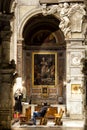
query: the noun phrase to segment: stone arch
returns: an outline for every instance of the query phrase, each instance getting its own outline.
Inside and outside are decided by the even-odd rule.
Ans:
[[[19,38],[22,38],[22,35],[23,29],[26,23],[29,19],[35,15],[42,13],[42,9],[41,8],[37,9],[38,8],[34,9],[26,13],[26,14],[22,19],[19,26],[18,30],[18,34]],[[54,14],[55,17],[60,20],[61,19],[59,15],[58,14]]]
[[[65,44],[63,33],[60,29],[59,27],[60,19],[59,13],[54,13],[48,14],[45,16],[44,16],[41,8],[37,9],[38,8],[34,9],[26,13],[24,17],[22,17],[22,21],[21,19],[20,24],[18,30],[18,37],[19,39],[17,40],[21,40],[19,44],[21,44],[22,47],[23,42],[22,42],[21,38],[23,38],[25,39],[23,39],[25,43],[24,46],[30,45],[31,45],[30,43],[26,45],[25,38],[25,37],[24,37],[27,33],[29,31],[26,31],[27,29],[27,25],[29,25],[30,24],[30,26],[28,26],[28,28],[29,30],[33,30],[32,27],[33,29],[33,25],[36,26],[37,26],[37,30],[38,32],[38,26],[41,27],[38,25],[37,25],[34,23],[31,25],[31,23],[34,21],[31,19],[34,19],[38,17],[38,19],[42,17],[44,17],[44,19],[46,20],[42,20],[43,22],[39,23],[41,24],[39,25],[44,24],[44,21],[45,21],[46,25],[45,28],[46,30],[46,28],[49,24],[50,23],[50,25],[48,29],[51,33],[52,31],[55,32],[57,30],[58,30],[57,34],[56,35],[60,38],[58,39],[63,39],[63,42],[59,42],[63,44],[59,45],[62,46],[62,47],[60,47],[62,51],[62,48],[65,50],[65,48],[63,48],[64,42]],[[28,94],[29,92],[28,96],[31,95],[32,92],[30,90],[32,86],[32,83],[30,82],[31,76],[30,76],[27,74],[32,73],[32,71],[30,72],[30,70],[27,70],[28,66],[25,66],[31,64],[31,62],[32,62],[30,58],[31,58],[31,54],[27,56],[27,52],[25,56],[26,57],[24,57],[26,61],[27,62],[23,62],[21,59],[22,62],[17,64],[21,64],[19,65],[24,67],[22,68],[23,70],[21,72],[23,71],[25,75],[22,75],[22,81],[25,78],[26,85],[28,89]],[[64,71],[65,73],[65,69],[63,66],[64,70],[63,72],[62,69],[61,69],[59,73],[62,73],[62,75],[59,79],[59,81],[61,77],[62,81],[64,77],[63,76]],[[48,22],[45,18],[46,16],[46,18],[49,17],[49,19],[52,18],[54,24],[52,26],[52,22],[50,22],[50,20]],[[64,56],[65,51],[64,53],[59,52],[59,56],[62,57],[63,57],[63,59],[65,58],[65,54]],[[61,62],[59,66],[62,66],[60,65],[64,63],[62,62],[66,63],[65,62],[64,60],[61,60]],[[46,43],[49,44],[50,47],[50,49],[53,45],[53,43],[50,44],[51,43]],[[62,83],[59,83],[60,87],[63,88],[60,86],[63,86],[63,80],[62,82],[61,80]],[[55,103],[57,100],[57,92],[56,94]],[[43,42],[43,45],[40,47],[43,47],[44,49],[45,45]],[[28,62],[29,60],[26,60],[26,58],[30,59],[30,63]],[[61,88],[60,92],[61,90],[60,95],[62,95],[62,89]],[[55,48],[57,46],[58,48],[58,44],[55,44]],[[21,52],[23,48],[21,47],[21,51],[20,52],[18,51],[19,54]],[[56,91],[57,86],[56,88],[55,86],[54,91]],[[27,37],[29,41],[30,41],[29,37]],[[34,96],[32,100],[34,101]],[[52,95],[51,91],[50,89],[50,92]],[[29,47],[31,48],[30,46],[28,46],[29,49]],[[31,29],[29,28],[31,26]],[[55,28],[57,27],[57,28],[56,30]],[[30,87],[30,88],[28,87],[29,85]],[[51,29],[49,28],[52,27]],[[39,43],[38,46],[40,45]],[[36,23],[38,24],[38,22]],[[56,21],[56,25],[55,23]],[[33,35],[33,31],[32,32]],[[59,33],[59,37],[58,35]],[[20,70],[19,68],[18,70]],[[26,74],[26,78],[25,76]],[[56,27],[53,27],[54,26]],[[55,30],[52,30],[53,29]],[[32,45],[33,47],[33,44]],[[18,48],[18,45],[17,46]],[[52,49],[53,51],[53,48]]]

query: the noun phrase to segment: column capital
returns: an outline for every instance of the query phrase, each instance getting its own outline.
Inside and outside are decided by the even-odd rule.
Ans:
[[[18,46],[19,45],[23,45],[22,44],[24,40],[23,38],[19,38],[17,41]]]
[[[17,39],[17,42],[23,41],[25,39],[21,37]]]
[[[3,13],[0,13],[0,18],[1,22],[6,21],[6,22],[12,20],[14,16],[14,13],[7,14]]]

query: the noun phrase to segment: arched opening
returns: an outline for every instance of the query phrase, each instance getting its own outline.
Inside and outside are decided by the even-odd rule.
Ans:
[[[60,21],[52,15],[44,16],[41,14],[39,14],[32,17],[32,18],[28,20],[24,28],[23,35],[25,44],[29,46],[40,46],[44,43],[54,42],[58,44],[60,41],[60,43],[64,43],[64,38],[62,33],[59,28],[59,25]],[[49,38],[50,38],[49,40],[52,40],[53,38],[54,36],[54,41],[48,41],[48,37]]]
[[[60,103],[65,103],[65,88],[63,83],[66,77],[65,78],[66,71],[65,73],[66,59],[66,48],[65,43],[64,36],[62,32],[59,27],[59,25],[60,21],[53,15],[44,16],[41,14],[37,14],[29,19],[25,25],[23,31],[23,36],[24,40],[23,47],[23,78],[24,84],[26,88],[27,91],[26,100],[29,101],[31,97],[32,103],[34,103],[41,104],[45,99],[49,104]],[[43,77],[42,76],[42,72],[41,74],[42,68],[41,61],[42,59],[46,60],[47,64],[47,65],[44,66],[47,68],[43,68],[43,73],[45,73]],[[46,93],[43,92],[44,88],[46,89]],[[60,97],[62,97],[62,101],[60,101]],[[54,69],[51,68],[54,66]]]

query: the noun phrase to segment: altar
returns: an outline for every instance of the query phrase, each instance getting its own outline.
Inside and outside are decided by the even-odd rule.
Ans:
[[[26,109],[30,107],[31,107],[31,118],[33,115],[34,110],[35,112],[35,106],[37,106],[37,104],[30,104],[26,102],[22,102],[22,114],[25,115],[26,113]]]

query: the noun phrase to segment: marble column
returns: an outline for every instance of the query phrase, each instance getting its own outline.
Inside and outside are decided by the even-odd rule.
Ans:
[[[2,78],[1,81],[2,81],[0,85],[1,85],[0,88],[0,129],[3,130],[1,129],[6,129],[7,130],[11,128],[11,123],[13,115],[12,108],[13,110],[12,99],[12,75],[14,71],[14,69],[6,68],[1,70],[0,69],[2,76],[1,74]]]
[[[11,20],[13,16],[9,14],[8,15],[6,14],[0,14],[0,23],[2,28],[1,29],[3,30],[0,30],[1,44],[1,57],[0,72],[0,129],[7,129],[5,130],[11,129],[12,112],[12,107],[13,109],[12,102],[12,92],[13,78],[13,74],[15,70],[15,65],[13,68],[12,62],[10,60],[10,40],[12,33],[10,25],[10,20]]]
[[[0,95],[0,128],[9,129],[11,128],[12,112],[12,107],[13,109],[12,102],[12,92],[13,78],[13,74],[15,70],[15,69],[10,62],[10,43],[11,31],[9,30],[5,30],[4,32],[4,29],[1,33],[2,39],[2,45],[1,49],[2,53],[1,54],[2,56],[0,69],[1,77]]]

